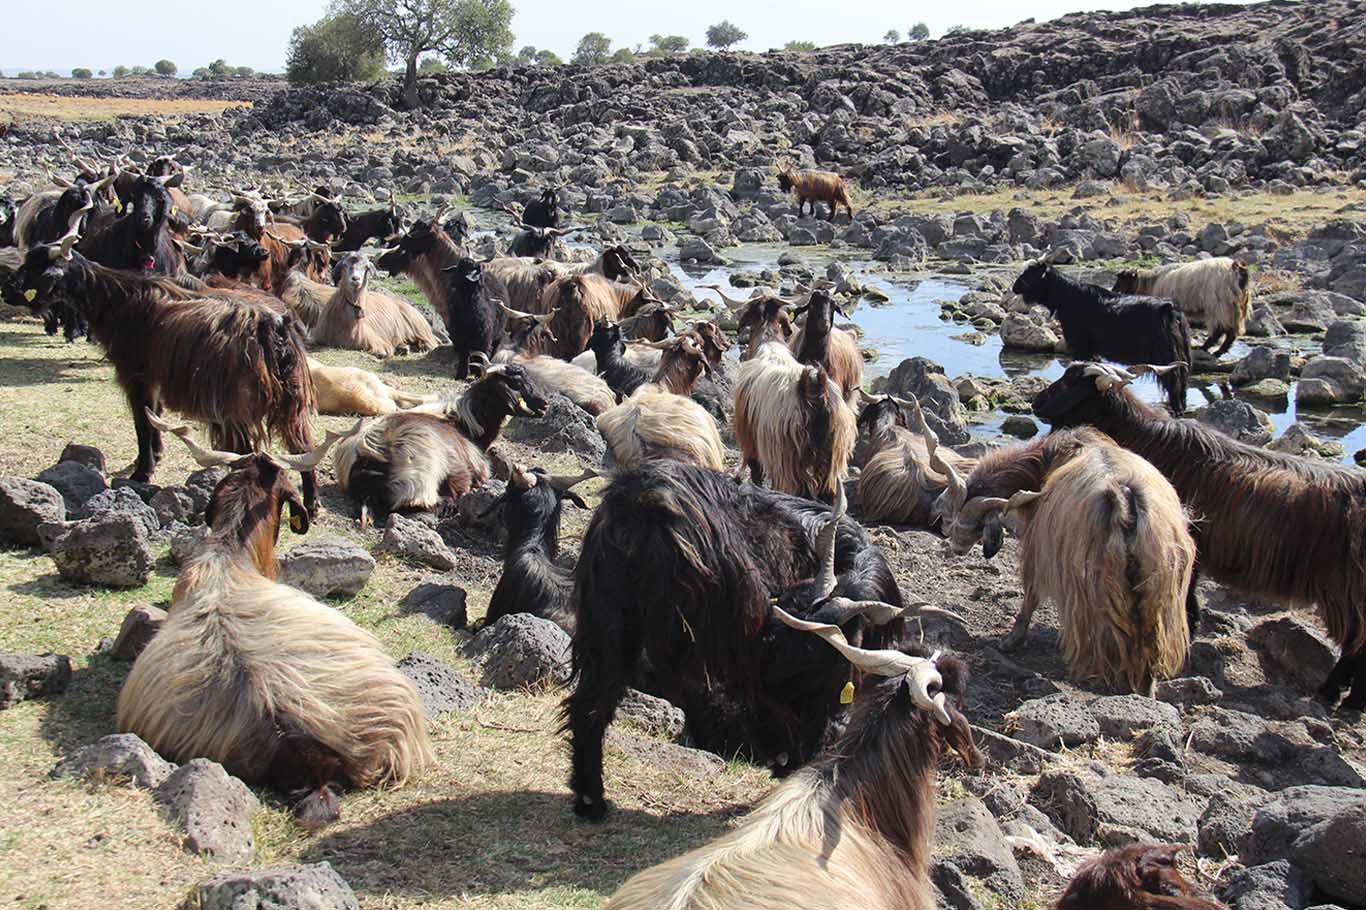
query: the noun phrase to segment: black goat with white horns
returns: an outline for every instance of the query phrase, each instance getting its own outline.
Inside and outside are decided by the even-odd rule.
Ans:
[[[665,460],[647,462],[612,479],[585,535],[575,575],[576,625],[572,653],[577,684],[563,710],[573,749],[574,812],[595,820],[606,814],[602,776],[602,741],[627,684],[645,659],[659,693],[687,711],[690,731],[702,747],[746,751],[784,775],[815,756],[850,681],[848,665],[808,636],[794,633],[775,616],[771,603],[813,622],[838,624],[855,643],[879,649],[898,640],[904,614],[931,611],[926,604],[906,608],[886,560],[859,525],[843,515],[842,495],[834,511],[811,501],[735,482],[721,473]],[[727,710],[713,712],[719,698]]]

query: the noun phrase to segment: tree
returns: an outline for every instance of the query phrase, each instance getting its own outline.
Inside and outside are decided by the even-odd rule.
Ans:
[[[667,53],[681,53],[687,50],[690,42],[686,37],[677,35],[661,35],[655,34],[650,36],[649,40],[654,49]]]
[[[706,41],[709,46],[722,50],[727,50],[732,46],[748,38],[748,34],[727,20],[708,27],[706,33]]]
[[[427,57],[422,59],[419,65],[419,72],[423,74],[440,73],[449,71],[449,66],[437,57]]]
[[[231,69],[224,59],[220,58],[209,63],[207,69],[208,73],[212,76],[217,77],[222,77],[228,75]]]
[[[98,76],[103,77],[107,76],[107,71],[103,69],[102,69],[98,71]]]
[[[514,39],[510,26],[514,10],[509,0],[336,0],[332,11],[351,13],[367,29],[381,37],[390,59],[404,64],[403,101],[408,108],[418,107],[417,82],[419,60],[426,55],[434,54],[455,66],[485,66],[510,52]]]
[[[591,66],[605,64],[611,57],[611,42],[602,32],[591,32],[586,34],[581,38],[571,59],[572,64]]]
[[[379,36],[363,28],[355,17],[345,12],[326,16],[312,24],[298,27],[292,32],[286,66],[286,75],[292,84],[308,84],[339,81],[375,80],[383,75],[385,57],[383,41]]]
[[[899,32],[895,29],[889,29],[883,37],[883,40],[890,44],[896,44],[900,42],[901,36]]]
[[[810,41],[795,40],[785,43],[783,50],[791,52],[805,52],[814,51],[817,47],[815,43]]]
[[[960,24],[950,26],[945,32],[945,36],[949,36],[963,34],[970,30],[965,26]]]
[[[123,78],[129,75],[130,71],[128,67],[123,65],[119,65],[114,67],[112,74],[114,78]]]
[[[554,52],[548,49],[538,50],[535,56],[535,63],[538,65],[562,65],[564,61]]]
[[[916,22],[908,31],[908,39],[915,41],[920,41],[928,39],[930,35],[929,27],[923,22]]]
[[[162,76],[169,77],[175,76],[178,70],[176,64],[168,59],[160,59],[154,65],[154,69],[157,74]]]
[[[131,70],[132,75],[137,76],[153,75],[153,72],[150,68],[138,65],[134,65]]]
[[[615,51],[610,57],[608,62],[616,64],[625,64],[634,63],[637,54],[629,48],[624,47]]]
[[[248,66],[240,66],[230,69],[231,74],[240,78],[248,78],[254,76],[255,72],[253,68]]]
[[[534,46],[528,45],[523,47],[517,52],[516,59],[520,62],[530,64],[534,63],[537,55],[538,51]]]
[[[71,72],[72,78],[80,80],[87,80],[93,77],[92,71],[88,68],[74,68]]]

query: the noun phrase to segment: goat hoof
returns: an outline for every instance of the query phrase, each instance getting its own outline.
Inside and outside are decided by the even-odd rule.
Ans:
[[[608,806],[605,800],[601,798],[594,799],[580,794],[575,797],[573,808],[575,815],[589,821],[600,821],[606,814]]]
[[[1010,633],[1002,638],[998,645],[1000,651],[1007,652],[1012,652],[1018,650],[1026,638],[1025,634]]]

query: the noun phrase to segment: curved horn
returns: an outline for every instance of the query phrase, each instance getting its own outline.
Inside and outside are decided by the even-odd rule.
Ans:
[[[812,615],[811,621],[841,626],[856,616],[863,616],[872,626],[882,626],[898,618],[931,615],[940,616],[961,623],[967,622],[960,615],[926,602],[919,602],[899,608],[881,601],[869,600],[853,600],[842,597],[832,597],[822,608]]]
[[[830,517],[822,527],[817,537],[816,552],[819,566],[813,589],[813,599],[818,602],[830,596],[836,586],[835,560],[836,542],[838,526],[847,506],[843,483],[837,481],[835,499]]]
[[[1009,506],[1009,500],[999,497],[976,497],[966,502],[956,511],[957,519],[964,524],[971,525],[992,510],[1004,509]]]
[[[581,483],[599,476],[597,472],[591,468],[586,468],[578,475],[552,475],[547,478],[547,483],[557,490],[564,492]]]
[[[738,309],[747,305],[752,300],[740,300],[735,298],[731,298],[722,291],[721,286],[714,284],[699,285],[699,287],[707,288],[715,291],[725,305],[732,309]]]
[[[521,489],[528,489],[537,485],[538,479],[537,475],[533,472],[516,463],[510,463],[508,482],[509,486],[515,486]]]
[[[73,187],[75,184],[73,182],[61,177],[50,170],[45,168],[45,172],[50,182],[64,189]]]
[[[175,426],[157,416],[149,409],[145,409],[145,413],[152,427],[161,432],[169,433],[177,437],[186,445],[195,461],[203,467],[212,467],[229,465],[244,457],[241,453],[219,451],[205,448],[193,441],[191,428],[187,425]]]
[[[1036,500],[1043,495],[1042,491],[1020,490],[1011,496],[1004,506],[1004,511],[1013,511],[1028,505]]]
[[[342,440],[353,436],[360,432],[365,423],[365,418],[360,418],[350,430],[340,433],[328,430],[321,445],[306,453],[274,455],[272,457],[286,467],[302,472],[312,471],[321,463],[327,452],[334,444]]]
[[[1101,364],[1089,364],[1084,368],[1083,375],[1093,379],[1097,388],[1103,392],[1122,387],[1132,382],[1138,377],[1134,374],[1122,369]]]
[[[792,628],[817,635],[837,650],[856,667],[865,672],[888,678],[905,676],[912,699],[917,706],[932,713],[941,724],[949,724],[951,720],[947,712],[945,694],[940,690],[943,681],[934,663],[940,652],[936,652],[930,658],[914,657],[895,650],[866,650],[850,645],[840,629],[834,625],[808,622],[792,616],[776,605],[771,608],[780,621]]]
[[[1180,370],[1188,369],[1188,364],[1179,361],[1160,366],[1149,364],[1137,364],[1131,365],[1130,369],[1136,377],[1145,373],[1151,373],[1156,376],[1161,377]]]
[[[535,318],[535,314],[516,310],[499,300],[498,305],[508,317],[516,319],[524,319]]]
[[[912,420],[918,432],[920,432],[926,443],[929,464],[932,469],[944,475],[947,482],[944,501],[950,515],[956,514],[963,506],[966,499],[966,486],[964,480],[952,465],[942,459],[938,452],[939,440],[936,433],[928,427],[918,400],[906,403],[912,405]]]

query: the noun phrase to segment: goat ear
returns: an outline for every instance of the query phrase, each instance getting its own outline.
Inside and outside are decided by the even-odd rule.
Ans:
[[[297,492],[291,490],[286,493],[284,504],[288,507],[289,515],[289,524],[292,532],[297,535],[303,535],[309,530],[311,518],[308,511]]]
[[[998,510],[985,520],[982,535],[982,548],[984,558],[989,559],[993,558],[1003,545],[1004,531],[1003,520]]]
[[[578,494],[571,490],[564,493],[564,498],[570,501],[579,508],[588,512],[589,508],[585,502]]]

